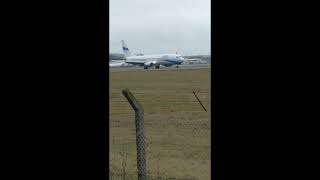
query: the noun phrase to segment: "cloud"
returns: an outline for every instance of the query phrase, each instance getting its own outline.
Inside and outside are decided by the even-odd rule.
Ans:
[[[120,40],[124,39],[131,50],[142,51],[145,53],[168,53],[178,51],[182,53],[206,53],[210,52],[210,0],[125,0],[110,0],[110,52],[121,52],[121,45]]]

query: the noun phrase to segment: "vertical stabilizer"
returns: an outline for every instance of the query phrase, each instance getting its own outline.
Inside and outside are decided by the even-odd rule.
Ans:
[[[130,52],[124,40],[121,40],[123,51],[124,52],[124,56],[125,58],[129,56],[130,56]]]

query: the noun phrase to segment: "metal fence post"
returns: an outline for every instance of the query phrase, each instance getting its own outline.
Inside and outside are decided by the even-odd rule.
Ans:
[[[206,108],[204,106],[196,94],[194,90],[193,93],[200,104],[205,111],[207,112]]]
[[[137,155],[138,175],[138,180],[145,180],[147,179],[146,174],[147,170],[146,169],[145,147],[144,118],[144,112],[143,108],[133,95],[129,90],[130,89],[124,89],[122,92],[134,110],[135,111],[135,115],[136,135],[136,141]]]

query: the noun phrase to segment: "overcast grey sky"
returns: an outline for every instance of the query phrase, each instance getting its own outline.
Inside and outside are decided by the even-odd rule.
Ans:
[[[210,48],[211,40],[210,33],[211,29],[210,18],[210,0],[110,0],[110,17],[110,40],[109,44],[111,53],[122,53],[121,40],[125,40],[131,52],[136,53],[141,52],[145,54],[158,53],[174,53],[178,50],[178,53],[183,55],[200,54],[210,54]]]

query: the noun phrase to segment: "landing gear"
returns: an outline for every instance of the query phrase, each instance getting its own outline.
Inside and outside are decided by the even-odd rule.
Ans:
[[[179,67],[177,64],[176,66],[177,70]]]
[[[144,66],[144,69],[148,69],[148,66]]]
[[[158,69],[160,68],[160,65],[156,65],[155,68]]]

